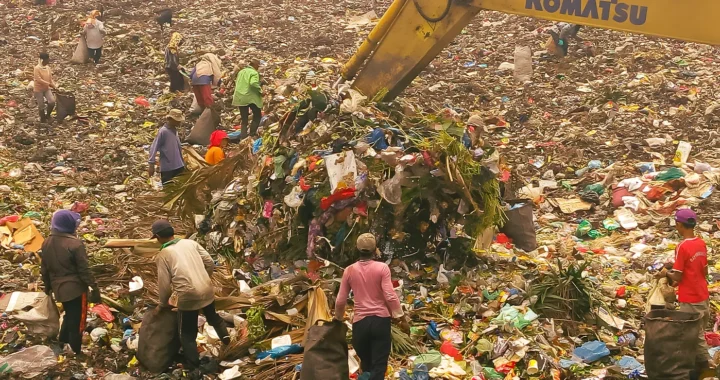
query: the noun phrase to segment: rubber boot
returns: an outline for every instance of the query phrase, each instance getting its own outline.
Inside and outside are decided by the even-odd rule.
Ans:
[[[253,119],[250,125],[250,131],[249,135],[252,137],[257,137],[257,130],[259,126],[260,122],[260,120],[257,120]]]
[[[41,123],[46,123],[47,121],[47,116],[45,111],[41,109],[39,110],[40,122]]]
[[[54,105],[48,105],[46,113],[46,120],[48,121],[52,121],[51,114],[54,108]]]

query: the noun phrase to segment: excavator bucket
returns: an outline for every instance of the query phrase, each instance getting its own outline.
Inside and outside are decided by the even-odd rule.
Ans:
[[[355,77],[353,86],[365,95],[372,98],[389,100],[400,94],[412,81],[471,21],[478,12],[483,9],[610,29],[710,44],[720,45],[720,29],[712,26],[715,18],[720,15],[720,1],[712,0],[482,0],[395,0],[354,56],[350,59],[343,69],[343,76],[347,81]]]

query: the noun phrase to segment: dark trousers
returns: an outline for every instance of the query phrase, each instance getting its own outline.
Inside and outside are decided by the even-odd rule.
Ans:
[[[69,344],[74,352],[78,354],[81,353],[82,338],[85,326],[87,315],[87,296],[84,292],[81,296],[69,301],[62,303],[65,313],[59,335],[59,342]]]
[[[102,47],[95,49],[88,48],[89,55],[91,60],[93,60],[95,64],[98,64],[100,60],[102,53]]]
[[[179,70],[167,69],[166,70],[170,80],[170,92],[181,92],[185,90],[185,78]]]
[[[384,380],[391,348],[391,317],[386,317],[368,316],[353,324],[352,339],[353,346],[361,361],[360,365],[363,373],[368,372],[372,373],[369,380]]]
[[[181,344],[182,349],[187,362],[187,368],[192,370],[198,368],[200,364],[199,354],[197,350],[196,340],[198,332],[198,317],[200,310],[188,311],[179,310],[178,313],[178,320]],[[230,340],[228,331],[224,321],[217,313],[213,302],[201,310],[205,316],[209,324],[213,327],[224,344],[229,344]]]
[[[164,186],[165,185],[175,178],[177,176],[183,173],[185,169],[186,168],[182,167],[177,169],[169,171],[162,171],[160,172],[161,178],[161,182]]]
[[[261,108],[254,104],[250,104],[246,106],[240,106],[239,108],[241,115],[241,136],[246,136],[248,135],[255,136],[261,120],[262,116]],[[253,116],[252,125],[248,134],[248,125],[249,111],[252,110]]]

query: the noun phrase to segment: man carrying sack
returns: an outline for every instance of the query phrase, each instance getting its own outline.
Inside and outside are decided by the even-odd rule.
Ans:
[[[181,346],[186,360],[185,367],[191,370],[199,371],[200,361],[196,343],[198,331],[198,317],[201,310],[208,322],[214,328],[224,345],[230,344],[230,337],[224,321],[216,312],[214,290],[211,279],[215,264],[206,250],[194,240],[175,238],[173,226],[167,220],[157,220],[151,227],[153,235],[162,246],[157,256],[158,284],[160,307],[170,308],[169,301],[173,291],[177,293],[178,322]]]

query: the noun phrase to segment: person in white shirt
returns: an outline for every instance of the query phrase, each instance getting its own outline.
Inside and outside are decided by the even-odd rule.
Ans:
[[[186,361],[185,368],[194,371],[200,370],[200,358],[197,350],[196,339],[198,332],[198,318],[200,310],[204,314],[208,323],[214,328],[222,342],[227,345],[231,342],[225,321],[216,313],[214,288],[210,277],[215,265],[209,253],[199,244],[192,240],[175,238],[173,228],[167,220],[158,220],[151,226],[153,235],[162,246],[157,256],[158,288],[160,307],[170,308],[169,301],[173,290],[177,295],[178,322],[181,344]]]
[[[85,24],[83,32],[85,37],[88,50],[91,59],[97,64],[99,63],[102,53],[102,49],[104,42],[105,31],[103,22],[96,18],[101,15],[101,12],[97,10],[93,10],[90,14]]]

